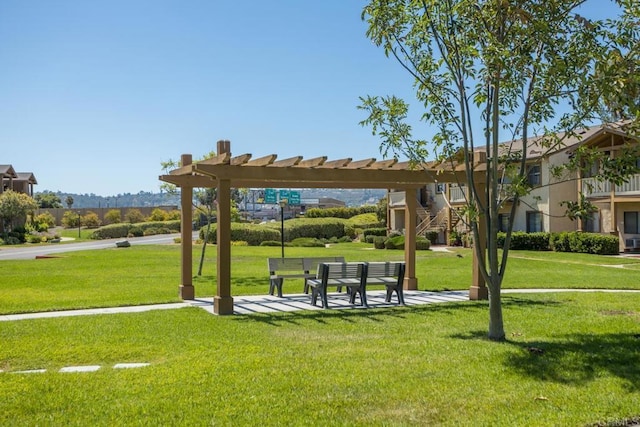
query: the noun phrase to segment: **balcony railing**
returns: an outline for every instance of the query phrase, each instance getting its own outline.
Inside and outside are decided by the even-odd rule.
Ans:
[[[404,207],[406,204],[406,199],[405,195],[406,195],[405,191],[400,191],[396,192],[390,192],[389,195],[389,207],[393,208],[394,207]]]
[[[449,200],[451,203],[461,203],[466,201],[465,192],[465,187],[455,185],[451,185],[450,187]]]
[[[582,181],[582,191],[585,197],[608,197],[611,193],[612,187],[610,182],[599,181],[594,178],[584,178]],[[614,189],[615,195],[621,196],[622,195],[640,195],[640,173],[629,177],[628,182],[615,186]]]

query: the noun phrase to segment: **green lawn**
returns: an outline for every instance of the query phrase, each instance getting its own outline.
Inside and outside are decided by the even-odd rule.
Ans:
[[[486,340],[487,302],[468,302],[368,310],[340,310],[215,317],[198,308],[130,314],[0,322],[0,408],[0,425],[470,425],[579,426],[640,416],[640,295],[634,294],[573,294],[505,295],[504,303],[508,342],[496,343]],[[61,367],[79,365],[102,365],[100,371],[84,373],[57,373]],[[112,365],[125,362],[149,362],[149,367],[116,371]],[[42,374],[10,373],[28,369],[48,369]]]
[[[179,301],[177,293],[180,277],[180,250],[178,245],[136,246],[128,248],[66,253],[52,259],[0,261],[0,314],[80,308],[147,304]],[[640,268],[640,259],[546,252],[512,251],[503,288],[617,288],[640,289],[637,275]],[[472,255],[469,249],[458,249],[450,253],[427,251],[417,251],[417,276],[420,289],[436,290],[451,289],[468,289],[471,281]],[[251,247],[233,246],[232,251],[232,295],[264,294],[268,292],[267,258],[280,256],[280,247]],[[286,256],[343,256],[350,261],[402,260],[402,251],[372,250],[370,244],[335,244],[328,248],[285,248]],[[208,246],[203,276],[194,278],[197,296],[212,296],[215,291],[215,246]],[[302,280],[291,280],[284,283],[284,293],[301,293]],[[195,274],[200,254],[200,246],[194,246],[193,254]]]

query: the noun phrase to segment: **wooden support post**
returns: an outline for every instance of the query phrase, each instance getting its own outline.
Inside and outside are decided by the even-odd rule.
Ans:
[[[181,284],[179,288],[179,295],[182,300],[193,300],[195,297],[195,290],[192,283],[192,225],[192,204],[193,188],[189,186],[181,187],[181,280]],[[183,154],[181,157],[181,166],[191,165],[193,157],[189,154]]]
[[[417,213],[417,202],[415,189],[409,188],[405,190],[405,263],[406,267],[403,288],[407,290],[418,290],[418,281],[416,277],[416,231],[417,223],[416,219]]]
[[[231,219],[230,180],[226,179],[218,180],[217,194],[217,291],[214,300],[214,314],[227,315],[233,314],[233,300],[231,293]],[[230,151],[229,141],[218,141],[218,155],[222,154]]]

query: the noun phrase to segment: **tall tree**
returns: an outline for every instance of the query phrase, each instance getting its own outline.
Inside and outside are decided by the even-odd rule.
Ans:
[[[43,191],[45,192],[35,193],[34,198],[40,208],[62,208],[61,198],[56,194],[50,191]]]
[[[579,14],[579,7],[587,1],[577,0],[371,0],[361,15],[368,25],[367,36],[413,76],[416,98],[424,107],[422,118],[436,130],[431,142],[413,137],[411,126],[407,123],[408,103],[394,96],[361,98],[361,107],[370,114],[362,123],[381,136],[383,154],[403,155],[420,164],[434,157],[448,167],[463,165],[469,196],[466,208],[475,243],[480,241],[480,230],[486,230],[486,253],[478,244],[474,245],[481,273],[489,289],[489,339],[503,340],[505,336],[501,300],[501,288],[507,265],[510,239],[519,198],[530,191],[525,179],[528,145],[536,143],[549,152],[559,149],[566,137],[579,137],[576,130],[597,119],[603,104],[600,94],[617,94],[613,85],[631,78],[626,70],[637,70],[637,57],[629,54],[639,43],[638,0],[619,0],[615,2],[620,8],[620,17],[614,20],[588,20]],[[501,182],[505,171],[511,175],[510,193],[512,211],[504,246],[498,247],[498,212],[505,197]],[[479,170],[473,160],[473,154],[478,148],[486,153],[486,169]],[[621,69],[610,64],[615,50],[632,65]],[[522,140],[522,148],[512,152],[501,141]],[[629,98],[615,95],[619,110],[628,108]],[[534,143],[532,135],[543,135]]]
[[[12,190],[8,190],[0,194],[0,219],[5,232],[10,232],[19,226],[24,224],[27,214],[35,210],[38,206],[35,200],[25,193],[16,192]]]

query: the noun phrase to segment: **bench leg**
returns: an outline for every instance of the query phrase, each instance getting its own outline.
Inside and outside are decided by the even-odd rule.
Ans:
[[[326,289],[322,289],[321,292],[322,305],[324,309],[330,308],[328,306],[328,300],[327,293]]]
[[[304,286],[303,290],[304,294],[308,294],[309,292],[309,286],[307,280],[308,279],[304,279]]]
[[[396,292],[398,299],[398,304],[403,305],[405,305],[402,287],[400,286],[395,286],[391,287],[387,287],[387,289],[385,301],[390,303],[392,298],[394,290]]]
[[[318,291],[316,287],[312,287],[311,292],[311,305],[316,306],[317,299],[318,295]]]
[[[274,295],[274,291],[276,288],[278,293],[278,297],[282,297],[282,292],[283,278],[278,278],[274,279],[270,279],[270,282],[269,295]]]

